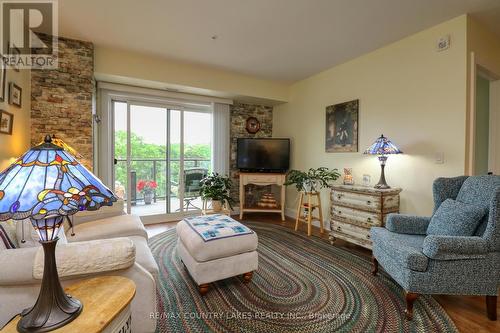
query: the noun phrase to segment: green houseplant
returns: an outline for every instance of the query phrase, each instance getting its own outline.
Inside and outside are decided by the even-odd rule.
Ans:
[[[287,178],[285,185],[295,185],[298,191],[303,191],[308,193],[312,192],[316,192],[321,189],[330,186],[332,182],[339,178],[340,174],[337,169],[330,169],[326,167],[321,167],[317,168],[310,168],[307,172],[299,170],[292,170],[288,173]]]
[[[233,201],[229,195],[229,193],[232,183],[231,179],[227,176],[223,176],[217,173],[211,173],[200,181],[201,186],[200,193],[201,197],[206,200],[209,199],[212,201],[212,207],[214,211],[220,211],[224,202],[228,203],[231,209]]]

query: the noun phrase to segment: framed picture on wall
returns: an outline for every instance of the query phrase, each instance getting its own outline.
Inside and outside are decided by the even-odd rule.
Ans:
[[[5,92],[6,74],[6,66],[4,60],[3,62],[3,57],[4,56],[0,55],[0,102],[3,102],[5,99]]]
[[[14,115],[3,110],[0,110],[0,133],[2,134],[6,134],[10,135],[12,134],[13,126],[13,121]]]
[[[358,122],[359,100],[352,100],[352,101],[331,105],[326,107],[326,122],[325,145],[325,152],[358,152]]]
[[[20,107],[22,106],[22,91],[21,87],[17,86],[15,83],[11,82],[9,86],[9,104],[11,104]]]

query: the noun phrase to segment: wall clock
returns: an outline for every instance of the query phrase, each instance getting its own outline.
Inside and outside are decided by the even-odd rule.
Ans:
[[[248,117],[246,121],[246,131],[251,134],[255,134],[256,133],[261,129],[261,125],[259,121],[256,117]]]

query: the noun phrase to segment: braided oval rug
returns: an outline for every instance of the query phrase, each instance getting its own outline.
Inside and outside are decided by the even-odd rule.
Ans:
[[[249,284],[244,284],[241,276],[214,283],[204,298],[199,295],[197,287],[180,260],[175,250],[176,240],[175,228],[150,238],[149,245],[160,269],[158,291],[158,317],[157,332],[260,332],[264,333],[293,332],[301,333],[320,332],[459,332],[441,306],[430,296],[419,296],[414,305],[414,317],[412,321],[405,320],[403,312],[405,307],[403,290],[382,271],[375,277],[370,274],[371,264],[369,259],[342,248],[330,245],[327,241],[314,237],[309,238],[279,225],[252,222],[245,224],[256,232],[259,238],[259,267]]]

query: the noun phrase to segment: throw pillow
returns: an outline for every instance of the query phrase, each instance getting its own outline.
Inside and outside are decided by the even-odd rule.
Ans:
[[[464,203],[462,202],[450,199],[446,199],[436,211],[432,217],[427,230],[427,235],[467,236],[472,236],[484,216],[487,212],[486,208],[477,205]]]
[[[4,222],[0,222],[0,250],[7,249],[13,249],[18,247],[18,245],[16,237],[16,231],[15,222],[11,221],[6,221]]]

